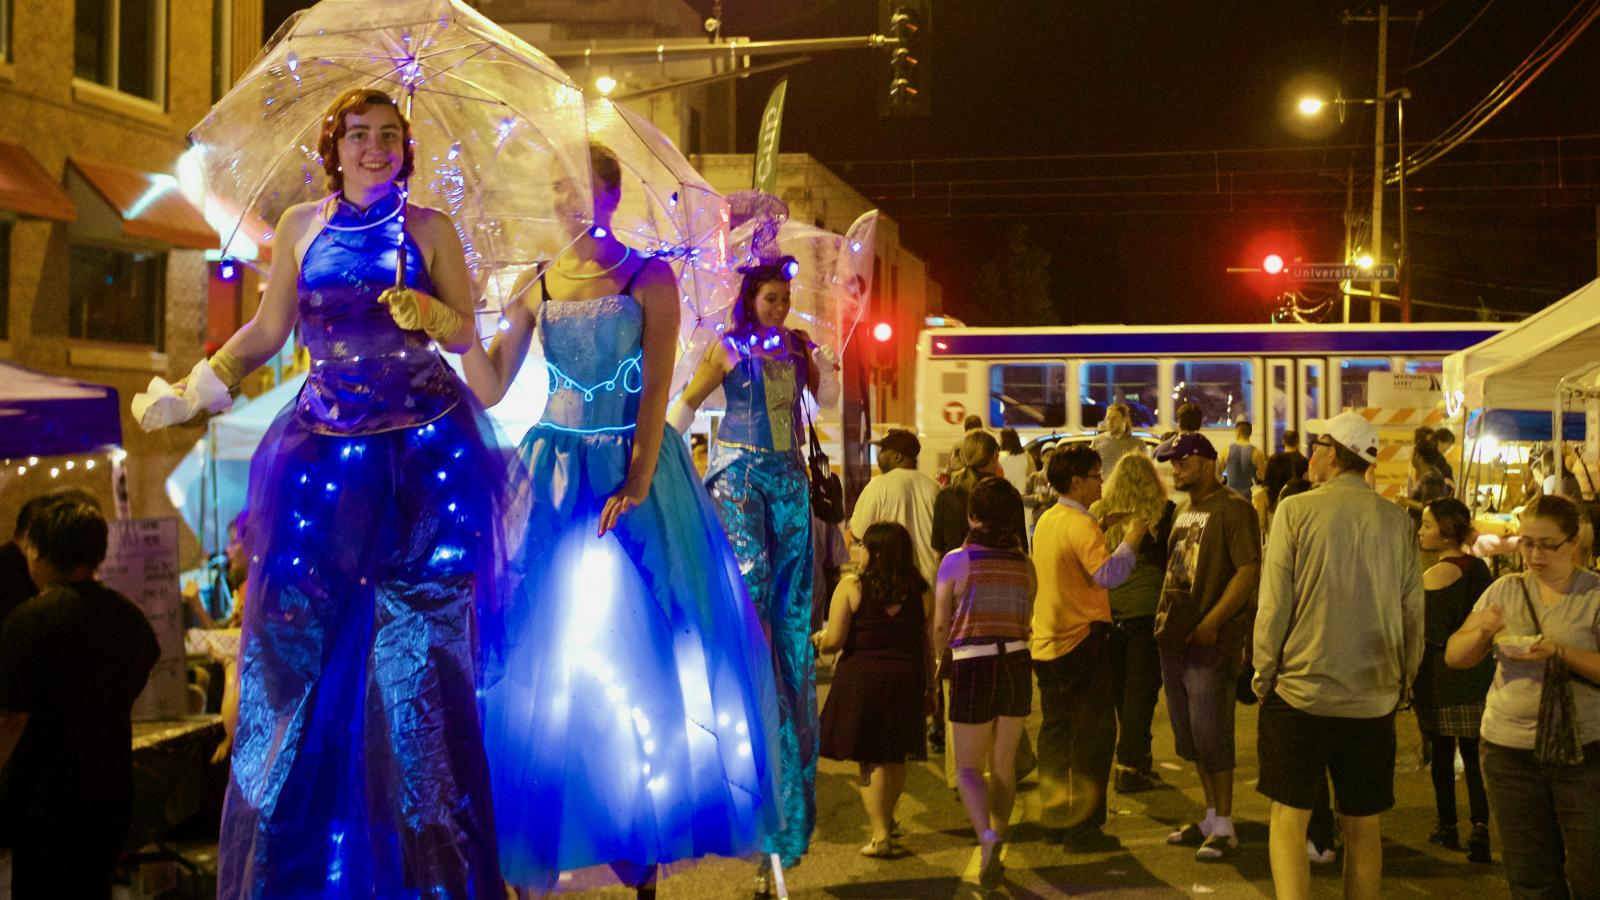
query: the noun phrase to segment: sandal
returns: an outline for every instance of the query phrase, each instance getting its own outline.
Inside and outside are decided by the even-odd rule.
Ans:
[[[891,838],[869,840],[868,844],[859,849],[859,853],[863,856],[881,859],[891,859],[898,858],[903,852],[900,847],[893,842]]]
[[[1198,846],[1202,845],[1208,836],[1203,829],[1201,823],[1191,823],[1176,831],[1170,833],[1167,837],[1166,841],[1169,845]]]
[[[980,841],[980,860],[979,887],[986,891],[996,890],[1004,881],[1004,868],[1002,857],[1004,842],[993,830],[986,830]]]

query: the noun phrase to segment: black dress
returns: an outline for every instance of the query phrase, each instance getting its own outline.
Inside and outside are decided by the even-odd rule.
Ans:
[[[928,686],[928,670],[926,664],[926,619],[920,591],[886,603],[863,582],[861,603],[851,619],[850,628],[821,717],[821,756],[831,759],[883,764],[926,759],[924,702]],[[900,609],[892,616],[884,608],[898,602]]]

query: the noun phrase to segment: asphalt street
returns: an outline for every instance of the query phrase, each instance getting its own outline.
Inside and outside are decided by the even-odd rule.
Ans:
[[[1273,896],[1266,845],[1268,801],[1256,791],[1255,706],[1238,709],[1239,767],[1236,773],[1235,817],[1241,846],[1223,862],[1197,863],[1190,848],[1168,847],[1164,838],[1175,826],[1203,816],[1199,782],[1191,767],[1178,764],[1164,705],[1156,710],[1154,755],[1165,786],[1155,791],[1111,796],[1108,832],[1120,839],[1120,850],[1095,854],[1069,853],[1057,843],[1047,843],[1038,825],[1037,780],[1032,775],[1023,782],[1005,859],[1007,880],[1001,889],[984,896],[977,887],[977,845],[956,796],[944,783],[941,755],[930,753],[927,763],[912,763],[898,812],[908,856],[886,861],[863,857],[857,853],[868,837],[865,814],[855,789],[855,764],[823,759],[818,777],[818,823],[811,849],[801,865],[786,873],[789,897],[859,900],[974,897],[1049,898],[1089,895],[1108,898],[1252,898]],[[1383,816],[1385,897],[1508,896],[1494,847],[1495,865],[1470,865],[1462,854],[1434,846],[1425,840],[1435,818],[1427,770],[1419,765],[1419,734],[1409,712],[1398,717],[1400,757],[1396,779],[1397,807]],[[746,898],[754,884],[754,860],[710,859],[670,866],[658,888],[660,898]],[[562,880],[560,896],[576,898],[631,898],[605,868],[572,873]],[[1338,863],[1313,866],[1313,897],[1342,897]],[[825,666],[819,674],[819,698],[825,702],[829,672]],[[1461,819],[1466,818],[1464,785],[1457,781]],[[1038,709],[1027,723],[1030,734],[1037,735]]]

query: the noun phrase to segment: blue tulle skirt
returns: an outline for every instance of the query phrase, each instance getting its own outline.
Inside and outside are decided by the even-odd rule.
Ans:
[[[464,397],[446,415],[427,424],[358,436],[325,435],[304,426],[291,404],[269,430],[252,462],[246,542],[253,554],[246,594],[239,670],[240,712],[221,834],[218,896],[224,898],[501,898],[487,762],[482,749],[477,688],[496,672],[504,548],[499,532],[504,460],[481,409]]]
[[[623,482],[633,445],[629,432],[583,433],[536,425],[518,450],[526,468],[526,530],[511,573],[517,580],[506,612],[508,649],[503,677],[485,692],[485,739],[492,775],[502,868],[509,881],[524,886],[548,886],[558,872],[610,862],[652,864],[713,854],[736,856],[759,851],[762,836],[779,827],[775,751],[777,717],[771,654],[749,601],[730,547],[677,433],[668,428],[648,498],[605,537],[595,537],[603,503]]]

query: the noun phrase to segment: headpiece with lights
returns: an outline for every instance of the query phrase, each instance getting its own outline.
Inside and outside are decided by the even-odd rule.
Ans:
[[[744,191],[729,195],[730,225],[735,232],[748,225],[751,233],[748,251],[735,269],[742,277],[737,299],[730,309],[729,335],[748,334],[755,330],[758,321],[754,308],[755,298],[762,284],[774,281],[790,282],[800,273],[800,263],[792,256],[782,254],[778,247],[778,231],[788,216],[787,204],[775,196],[757,191]]]

